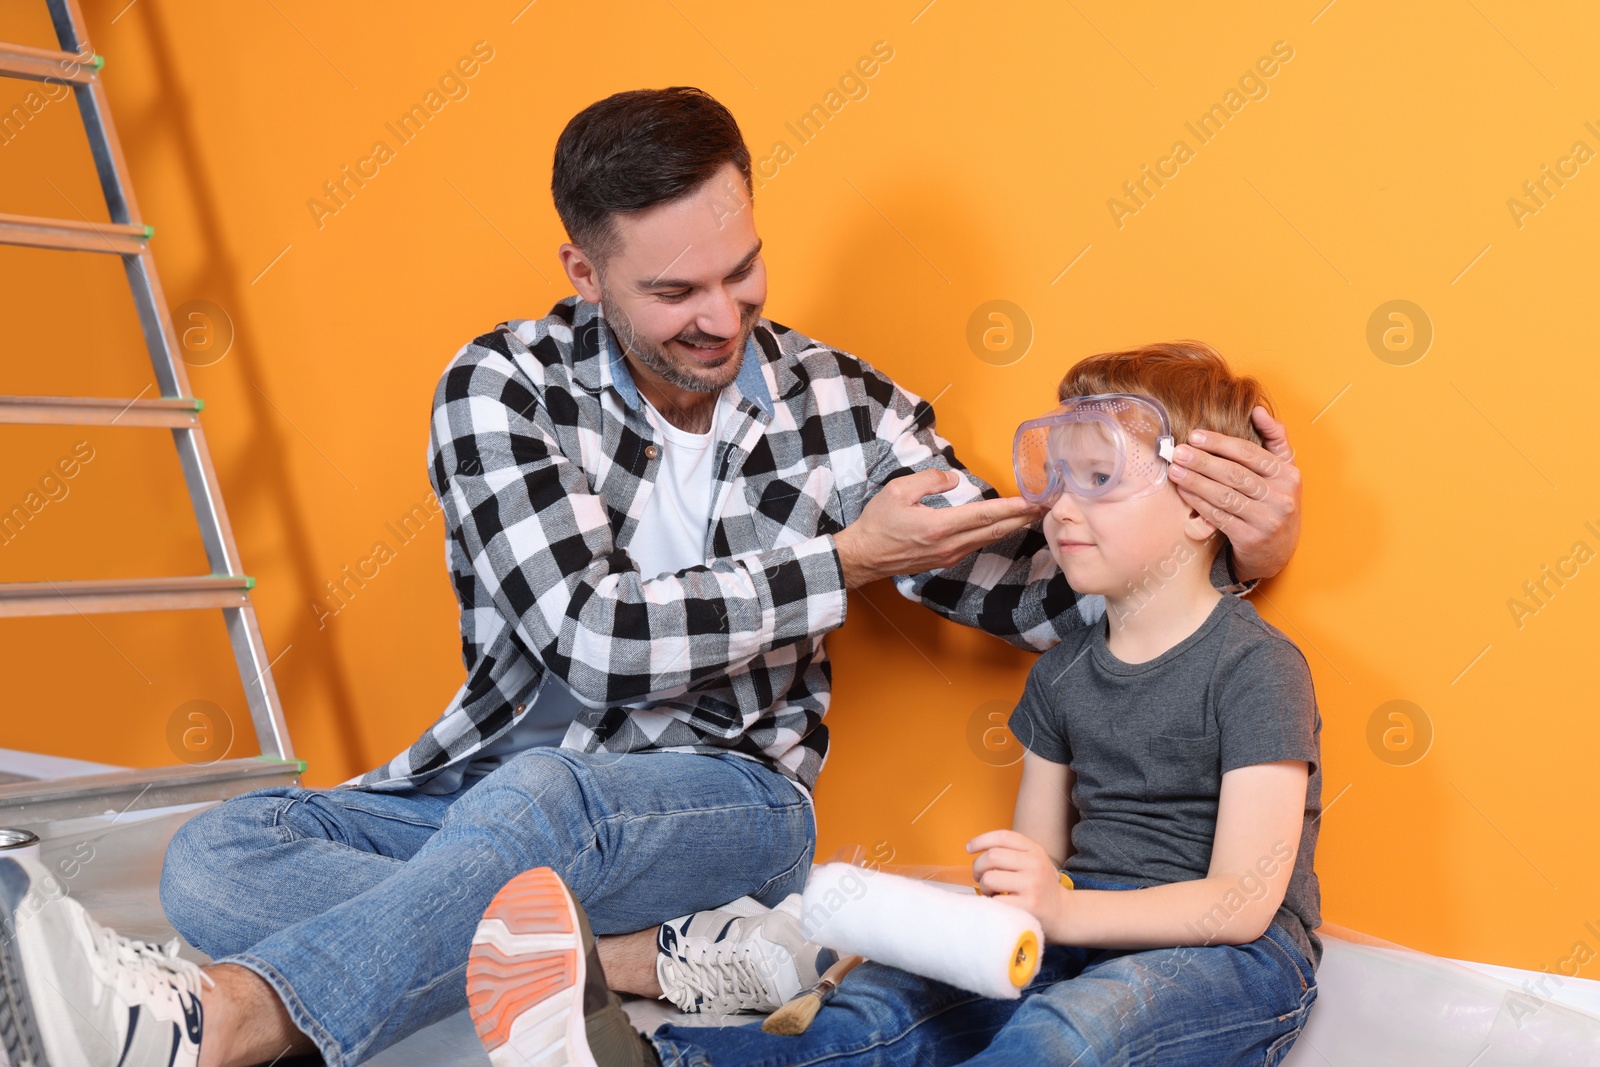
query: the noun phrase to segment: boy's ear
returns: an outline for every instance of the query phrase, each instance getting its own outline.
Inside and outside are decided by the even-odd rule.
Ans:
[[[1194,541],[1202,543],[1208,541],[1218,532],[1218,528],[1208,520],[1201,516],[1197,510],[1191,507],[1184,524],[1184,534]]]

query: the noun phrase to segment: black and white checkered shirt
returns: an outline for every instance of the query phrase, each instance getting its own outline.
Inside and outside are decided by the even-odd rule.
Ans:
[[[716,445],[712,515],[704,564],[673,574],[642,574],[628,551],[660,462],[661,446],[600,308],[569,296],[542,319],[509,321],[461,348],[446,368],[433,398],[430,476],[447,521],[447,558],[460,608],[466,681],[427,733],[387,764],[343,784],[377,791],[419,785],[448,767],[458,768],[511,727],[551,671],[568,685],[584,707],[562,740],[565,748],[614,753],[649,751],[734,752],[763,762],[811,791],[827,755],[831,671],[823,637],[846,620],[847,596],[833,538],[890,479],[927,468],[954,470],[962,483],[930,504],[957,504],[999,494],[964,468],[935,429],[932,407],[864,362],[766,319],[756,325],[730,396],[734,407]],[[899,592],[949,618],[1038,651],[1100,616],[1103,601],[1071,592],[1034,525],[944,570],[894,579]]]

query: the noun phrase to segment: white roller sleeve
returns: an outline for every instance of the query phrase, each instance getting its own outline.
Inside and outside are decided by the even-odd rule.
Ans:
[[[802,924],[806,938],[843,954],[852,954],[990,997],[1014,1000],[1037,971],[1044,941],[1039,921],[1024,911],[988,897],[949,891],[934,884],[842,863],[830,863],[814,869],[803,894]]]

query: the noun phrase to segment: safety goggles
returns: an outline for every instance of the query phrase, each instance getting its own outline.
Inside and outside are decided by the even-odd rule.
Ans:
[[[1167,483],[1167,467],[1174,449],[1170,418],[1164,406],[1155,398],[1142,394],[1110,393],[1069,398],[1049,414],[1024,422],[1016,432],[1013,447],[1014,472],[1022,496],[1030,502],[1049,506],[1065,491],[1094,502],[1113,502],[1134,499],[1153,493]]]

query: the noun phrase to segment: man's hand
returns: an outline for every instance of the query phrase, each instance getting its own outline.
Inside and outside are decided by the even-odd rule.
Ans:
[[[1040,518],[1046,510],[1017,497],[985,500],[944,508],[934,508],[919,503],[923,497],[950,491],[960,483],[955,472],[930,469],[893,479],[869,501],[856,521],[834,536],[847,588],[854,588],[880,578],[919,573],[953,565],[961,559]]]
[[[973,865],[975,879],[984,894],[996,896],[1003,902],[1022,909],[1036,917],[1047,932],[1057,928],[1062,914],[1068,904],[1069,891],[1062,883],[1055,863],[1040,844],[1020,833],[1010,830],[995,830],[981,835],[968,842],[966,848],[969,853],[980,852]]]
[[[1242,439],[1210,431],[1192,431],[1188,443],[1178,446],[1170,473],[1181,498],[1228,537],[1233,548],[1235,572],[1240,580],[1269,577],[1279,572],[1292,555],[1298,541],[1300,526],[1301,474],[1294,462],[1284,425],[1259,406],[1252,411],[1253,422],[1266,443],[1265,449]]]

